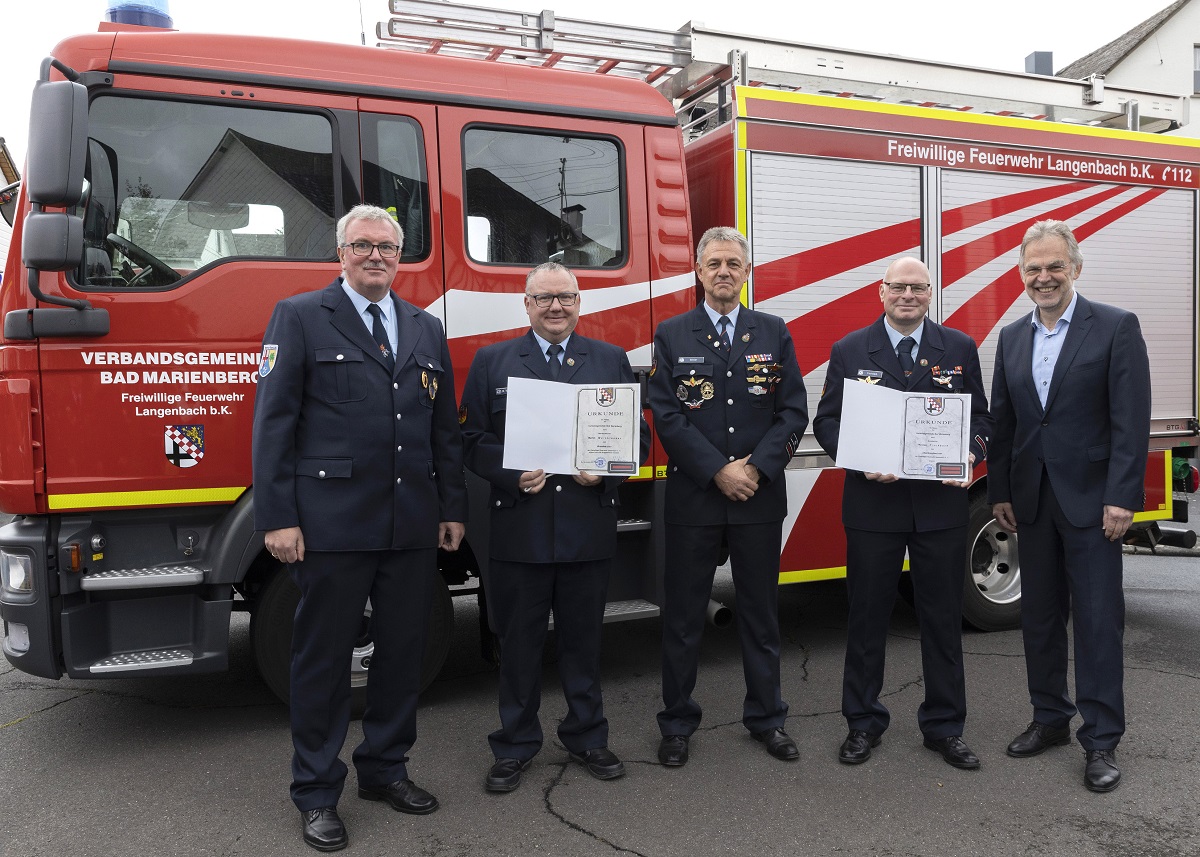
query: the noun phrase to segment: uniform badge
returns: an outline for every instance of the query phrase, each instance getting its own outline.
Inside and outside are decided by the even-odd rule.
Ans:
[[[428,394],[431,401],[435,400],[438,389],[438,380],[436,376],[431,378],[428,385]]]
[[[764,383],[769,380],[767,376],[763,375],[748,375],[746,379],[748,383],[757,384]]]
[[[164,431],[164,450],[168,462],[177,467],[188,468],[197,465],[204,456],[204,425],[167,425]]]
[[[880,384],[880,378],[872,377],[867,377],[860,377],[856,380],[868,384]]]
[[[458,420],[461,426],[463,424],[467,421],[467,407],[466,402],[460,405],[458,412]]]
[[[566,360],[567,365],[570,366],[574,366],[575,362],[573,358],[569,357]]]
[[[928,361],[926,358],[922,358],[918,361],[920,366],[925,367],[929,365]]]
[[[423,370],[421,374],[421,385],[423,389],[428,388],[429,384],[429,377],[427,372]]]
[[[747,343],[750,341],[751,337],[748,331],[741,336],[741,340]]]
[[[695,387],[700,385],[705,382],[700,379],[693,376],[683,379],[682,384],[683,384],[689,387]]]
[[[765,395],[770,391],[760,385],[757,384],[753,386],[748,388],[748,392],[752,395],[758,396]]]
[[[756,363],[772,363],[774,360],[773,354],[769,353],[761,353],[759,354],[747,354],[744,359],[747,364]]]
[[[703,400],[709,400],[713,398],[715,394],[715,389],[713,383],[710,381],[704,381],[701,385],[701,396]]]
[[[275,365],[278,353],[278,345],[274,344],[264,344],[261,357],[259,369],[259,374],[260,378],[269,375]]]
[[[932,375],[932,381],[949,389],[952,383],[952,376],[948,375],[944,376]]]
[[[682,401],[686,401],[688,397],[688,393],[686,388],[681,384],[677,388],[676,394],[678,399]]]
[[[652,360],[652,364],[649,373],[648,377],[653,377],[657,369],[657,359],[656,357]]]
[[[703,400],[696,400],[694,401],[684,401],[685,406],[692,410],[699,408],[703,404]]]

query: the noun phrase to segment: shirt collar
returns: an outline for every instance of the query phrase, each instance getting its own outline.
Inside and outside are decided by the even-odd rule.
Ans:
[[[343,290],[352,302],[360,316],[367,317],[368,307],[373,303],[380,307],[382,317],[385,322],[389,321],[393,310],[390,294],[376,304],[347,284],[343,277],[340,282]]]
[[[893,328],[888,318],[885,314],[883,318],[885,330],[887,334],[893,350],[897,349],[901,340],[906,336]],[[914,350],[920,347],[922,337],[925,319],[922,317],[922,322],[912,333],[908,334],[915,342]]]
[[[531,328],[531,332],[539,346],[543,356],[548,359],[548,350],[551,343],[539,335],[536,331]],[[564,353],[567,349],[572,334],[569,334],[566,339],[558,343],[562,348]]]
[[[1060,324],[1065,327],[1071,323],[1078,298],[1078,292],[1073,290],[1072,298],[1067,308],[1059,319],[1053,332],[1057,332]],[[1053,333],[1040,321],[1040,308],[1036,306],[1031,315],[1031,325],[1047,334]]]
[[[719,329],[718,324],[722,314],[711,307],[705,300],[703,306],[714,327]],[[725,315],[729,319],[730,327],[730,336],[732,337],[733,331],[736,327],[736,324],[741,305],[737,304],[732,310]]]

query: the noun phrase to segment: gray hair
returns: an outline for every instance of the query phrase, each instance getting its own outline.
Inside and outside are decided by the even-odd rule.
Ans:
[[[552,261],[548,261],[535,267],[527,273],[525,283],[525,287],[528,291],[530,284],[537,274],[544,272],[549,273],[565,273],[569,278],[573,287],[578,291],[578,282],[574,273],[568,268],[557,262]]]
[[[377,206],[366,204],[361,204],[355,206],[338,221],[336,228],[336,240],[339,247],[345,243],[347,229],[350,222],[360,220],[371,221],[389,224],[396,231],[396,244],[403,246],[404,231],[391,213],[384,209]]]
[[[712,241],[725,241],[737,243],[741,251],[744,263],[750,264],[750,249],[748,241],[742,233],[733,227],[720,226],[711,228],[704,232],[697,245],[696,258],[696,265],[700,265],[705,250]]]
[[[1071,229],[1065,222],[1058,220],[1045,220],[1036,222],[1026,231],[1021,244],[1019,254],[1019,265],[1024,268],[1025,251],[1029,244],[1051,237],[1057,237],[1062,239],[1066,245],[1069,259],[1076,272],[1082,267],[1083,259],[1078,243]]]

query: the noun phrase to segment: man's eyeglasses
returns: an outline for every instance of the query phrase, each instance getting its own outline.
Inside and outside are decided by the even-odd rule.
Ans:
[[[574,305],[578,298],[578,293],[569,293],[547,294],[526,294],[527,297],[533,300],[537,307],[542,308],[549,308],[556,298],[562,307],[569,307]]]
[[[928,283],[917,283],[913,284],[903,283],[890,283],[884,282],[883,284],[892,296],[902,296],[906,291],[911,290],[913,295],[919,297],[929,294],[932,286]]]
[[[339,245],[343,248],[349,248],[356,256],[370,256],[373,250],[377,250],[380,256],[384,258],[391,258],[395,257],[399,254],[400,248],[398,244],[388,242],[376,244],[364,241],[357,241]]]
[[[1054,276],[1060,275],[1066,272],[1068,267],[1065,263],[1057,262],[1052,264],[1044,266],[1036,266],[1032,265],[1024,267],[1023,272],[1026,277],[1038,277],[1044,271]]]

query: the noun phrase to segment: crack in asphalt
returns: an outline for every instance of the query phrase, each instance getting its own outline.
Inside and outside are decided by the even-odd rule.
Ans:
[[[562,783],[565,773],[570,762],[558,763],[559,770],[556,776],[543,788],[543,803],[548,813],[569,829],[584,835],[600,843],[609,847],[616,853],[630,854],[639,857],[648,857],[648,855],[633,849],[622,847],[601,835],[569,819],[553,805],[553,794],[556,788]]]
[[[61,705],[92,694],[94,691],[82,691],[43,708],[32,711],[6,723],[0,724],[0,729],[4,729],[18,724],[38,714],[44,713],[53,709]]]

